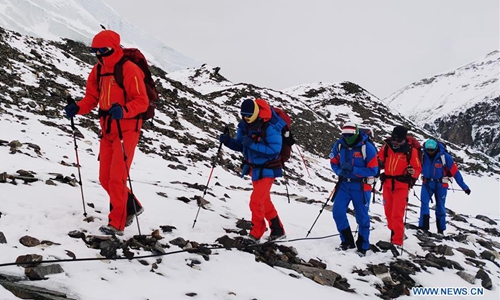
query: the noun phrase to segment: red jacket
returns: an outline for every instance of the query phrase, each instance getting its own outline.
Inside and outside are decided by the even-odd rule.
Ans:
[[[380,161],[384,163],[385,174],[391,176],[399,176],[408,175],[406,169],[410,164],[416,172],[411,176],[415,179],[417,179],[422,170],[422,166],[420,161],[418,158],[418,150],[412,147],[410,162],[408,163],[406,152],[394,152],[390,146],[385,143],[380,150],[378,154]],[[387,148],[387,157],[385,157],[385,148]]]

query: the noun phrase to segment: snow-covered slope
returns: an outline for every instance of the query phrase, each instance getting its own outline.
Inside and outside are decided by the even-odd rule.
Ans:
[[[500,88],[499,84],[500,72],[500,51],[493,51],[484,57],[454,70],[423,79],[399,90],[382,100],[399,112],[413,120],[418,124],[422,126],[433,123],[433,121],[444,116],[455,115],[468,109],[483,101],[500,96]]]
[[[147,58],[154,64],[167,71],[174,71],[201,64],[172,49],[165,41],[161,41],[147,33],[140,30],[131,23],[121,17],[108,5],[104,1],[96,0],[0,0],[0,27],[8,29],[31,36],[54,40],[66,38],[82,42],[89,45],[94,35],[101,30],[101,24],[107,28],[117,31],[121,36],[123,45],[129,47],[139,47],[145,53]]]

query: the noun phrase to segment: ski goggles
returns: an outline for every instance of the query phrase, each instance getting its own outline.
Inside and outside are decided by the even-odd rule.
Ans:
[[[426,152],[431,153],[433,153],[437,151],[437,148],[432,149],[430,148],[426,148],[426,150],[425,148]]]
[[[242,120],[243,119],[247,121],[250,120],[253,114],[251,113],[241,113]]]
[[[400,143],[404,142],[406,138],[401,138],[393,136],[392,139],[392,141],[394,141],[398,143]]]
[[[100,55],[105,53],[111,50],[113,48],[108,47],[105,47],[101,48],[91,48],[91,52],[92,52],[97,55]]]

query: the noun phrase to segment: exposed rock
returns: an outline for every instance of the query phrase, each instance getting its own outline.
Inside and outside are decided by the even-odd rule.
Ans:
[[[454,255],[454,254],[451,247],[446,245],[439,245],[435,248],[435,252],[442,255],[450,256]]]
[[[463,254],[473,258],[477,257],[477,255],[475,251],[473,250],[468,249],[460,247],[458,248],[456,248],[456,250],[463,253]]]
[[[119,243],[113,240],[108,240],[110,241],[104,241],[100,243],[100,254],[105,257],[108,258],[115,258],[116,256],[116,252],[119,246]]]
[[[168,241],[172,244],[180,247],[183,248],[187,245],[188,242],[181,237],[179,237],[177,238],[170,241]]]
[[[458,275],[463,279],[469,283],[472,284],[476,283],[475,282],[475,277],[472,275],[464,271],[458,271],[457,274]]]
[[[315,267],[311,267],[302,265],[296,264],[292,265],[292,269],[302,274],[306,277],[322,285],[334,286],[337,279],[341,278],[340,275],[330,270],[319,269]]]
[[[488,217],[483,215],[477,215],[476,218],[477,219],[481,220],[491,225],[497,225],[497,222],[496,222]]]
[[[37,239],[33,237],[29,236],[26,235],[26,236],[21,237],[19,241],[21,244],[27,247],[34,247],[40,245],[40,241]]]
[[[484,250],[484,251],[480,253],[481,258],[488,260],[493,262],[495,260],[496,256],[491,252],[487,250]]]
[[[236,222],[236,227],[241,229],[250,230],[251,230],[252,225],[251,221],[243,219],[238,219],[237,224]]]
[[[34,267],[29,267],[25,269],[25,275],[31,280],[40,280],[45,279],[45,276],[48,275],[62,273],[64,272],[63,268],[58,264],[51,264],[49,265],[41,265]]]
[[[492,281],[488,274],[482,269],[479,269],[477,273],[476,274],[475,278],[481,279],[481,283],[483,287],[489,290],[492,290]]]
[[[27,255],[18,256],[16,259],[16,264],[17,262],[18,266],[25,267],[34,267],[38,265],[40,263],[37,263],[43,260],[43,258],[41,255],[35,254],[29,254]]]
[[[175,230],[178,229],[174,226],[167,225],[164,225],[160,226],[160,229],[164,232],[171,233],[175,228]]]
[[[65,294],[58,291],[54,291],[47,289],[30,285],[26,285],[21,283],[17,283],[6,281],[0,280],[0,284],[6,289],[8,290],[17,297],[23,299],[51,300],[76,300],[69,297]]]
[[[3,232],[0,231],[0,244],[6,244],[7,242],[6,238]]]

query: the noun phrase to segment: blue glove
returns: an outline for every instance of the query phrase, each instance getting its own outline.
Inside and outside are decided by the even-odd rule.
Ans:
[[[244,136],[241,142],[243,146],[248,147],[254,142],[252,138],[248,136]]]
[[[122,107],[118,104],[113,104],[113,106],[108,110],[109,116],[110,114],[112,118],[116,120],[119,120],[123,118],[123,111]]]
[[[347,162],[345,163],[343,163],[341,167],[341,170],[346,172],[347,173],[351,173],[353,171],[353,167],[351,163]]]
[[[351,173],[344,170],[341,170],[341,172],[339,174],[340,177],[349,177],[347,176]]]
[[[79,110],[79,106],[74,102],[72,102],[64,107],[65,112],[66,116],[66,118],[70,119],[74,117],[78,112]]]
[[[219,141],[225,145],[230,141],[231,137],[229,135],[225,134],[221,134],[219,137]]]

